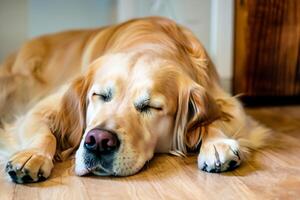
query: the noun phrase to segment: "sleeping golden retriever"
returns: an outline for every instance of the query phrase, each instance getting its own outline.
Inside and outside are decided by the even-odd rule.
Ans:
[[[75,150],[75,173],[80,176],[90,173],[102,176],[125,176],[137,173],[157,152],[170,153],[177,155],[185,155],[192,151],[199,151],[198,168],[208,172],[222,172],[236,168],[248,154],[249,150],[261,147],[268,135],[268,130],[246,116],[240,103],[221,89],[216,71],[202,45],[190,31],[168,19],[155,17],[132,20],[124,23],[99,29],[71,31],[42,36],[25,43],[18,52],[7,58],[0,70],[0,117],[2,122],[0,148],[9,158],[6,167],[6,171],[14,182],[19,183],[35,182],[46,179],[50,175],[54,161],[67,159]]]

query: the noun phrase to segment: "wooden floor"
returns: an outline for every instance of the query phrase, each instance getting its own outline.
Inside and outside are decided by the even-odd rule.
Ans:
[[[199,171],[196,166],[196,157],[180,158],[168,155],[159,155],[140,173],[131,177],[117,178],[85,177],[78,177],[73,174],[72,162],[61,163],[56,166],[50,179],[44,182],[36,184],[21,185],[17,185],[6,180],[4,176],[0,175],[0,199],[71,199],[150,199],[154,200],[163,199],[285,199],[300,199],[300,106],[291,106],[289,107],[253,108],[247,110],[248,113],[263,123],[274,129],[276,133],[274,137],[282,136],[285,141],[279,144],[279,148],[275,147],[257,152],[252,159],[244,162],[242,166],[234,171],[220,174],[212,174]]]

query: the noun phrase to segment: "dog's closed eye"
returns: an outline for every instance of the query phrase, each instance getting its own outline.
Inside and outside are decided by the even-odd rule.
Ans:
[[[112,97],[112,92],[109,90],[108,92],[98,93],[93,93],[92,95],[93,97],[97,97],[101,99],[102,101],[107,102],[111,101]]]
[[[157,105],[153,105],[149,103],[151,102],[148,101],[144,101],[146,102],[143,102],[139,104],[135,104],[135,106],[136,110],[140,112],[141,113],[148,113],[152,110],[161,111],[162,109],[162,107]]]

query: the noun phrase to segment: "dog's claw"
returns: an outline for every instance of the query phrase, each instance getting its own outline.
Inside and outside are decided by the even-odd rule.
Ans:
[[[8,171],[12,168],[12,165],[10,160],[6,165],[5,171],[7,172]]]
[[[207,166],[206,162],[205,162],[202,168],[203,171],[207,171],[207,168],[206,170]]]
[[[215,167],[216,171],[221,171],[221,167],[222,165],[220,161],[218,161],[215,163]]]

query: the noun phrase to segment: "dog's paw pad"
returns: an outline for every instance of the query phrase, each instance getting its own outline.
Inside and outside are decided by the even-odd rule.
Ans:
[[[222,139],[211,142],[210,142],[206,144],[201,147],[199,156],[198,157],[198,168],[204,171],[214,173],[218,173],[232,170],[239,166],[241,162],[241,157],[238,144],[237,141],[230,139]]]
[[[29,183],[43,181],[49,176],[53,166],[52,160],[48,157],[40,154],[34,151],[23,151],[18,153],[11,157],[10,161],[7,164],[5,169],[8,174],[14,182],[19,183]]]

